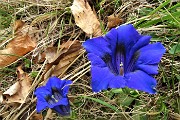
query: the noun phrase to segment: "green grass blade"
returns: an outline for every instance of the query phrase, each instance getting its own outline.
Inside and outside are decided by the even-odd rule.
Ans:
[[[148,15],[152,15],[158,11],[165,6],[170,3],[171,0],[168,0],[166,1],[160,5],[158,7],[148,14]]]
[[[163,3],[158,6],[160,7],[158,7],[148,14],[147,16],[151,16],[150,17],[162,8],[168,4],[170,4],[168,3],[172,0],[168,0]],[[134,25],[136,28],[137,26],[141,28],[143,26],[138,26],[146,19],[143,19],[141,20]]]
[[[142,28],[145,27],[149,27],[149,26],[157,24],[159,22],[167,20],[172,20],[173,19],[172,16],[176,17],[180,17],[180,12],[175,12],[170,15],[167,15],[157,19],[148,21],[145,23],[138,26]],[[178,25],[179,27],[179,24]]]
[[[101,104],[112,109],[113,110],[117,112],[119,112],[118,108],[116,108],[116,107],[111,105],[106,102],[99,99],[94,98],[85,96],[81,96],[81,97],[89,99]]]

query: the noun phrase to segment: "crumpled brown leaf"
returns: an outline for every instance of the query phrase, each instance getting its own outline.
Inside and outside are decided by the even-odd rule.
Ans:
[[[14,39],[10,41],[7,45],[5,49],[1,50],[0,51],[0,68],[5,67],[7,65],[8,65],[16,60],[20,57],[31,51],[35,48],[36,44],[34,40],[29,36],[28,32],[25,33],[24,31],[22,32],[21,30],[24,24],[22,21],[16,21],[14,28],[15,31],[17,31],[17,33]]]
[[[22,29],[22,28],[24,25],[26,23],[20,20],[16,20],[14,26],[14,28],[13,28],[15,32],[21,29]]]
[[[30,120],[43,120],[43,115],[41,114],[34,113],[30,118]]]
[[[28,75],[29,74],[25,73],[22,69],[20,65],[18,68],[17,66],[17,72],[18,78],[19,80],[14,84],[6,91],[3,93],[3,97],[4,95],[6,98],[7,99],[2,101],[5,103],[25,103],[25,99],[27,96],[31,87],[32,80],[31,79]]]
[[[0,68],[1,68],[13,62],[18,59],[18,58],[31,51],[35,48],[36,44],[28,35],[24,35],[26,36],[18,36],[16,37],[11,41],[9,43],[6,47],[5,49],[1,50],[0,51]]]
[[[89,4],[86,0],[74,0],[72,7],[71,5],[71,10],[75,19],[75,21],[77,25],[78,26],[86,33],[90,35],[93,35],[94,37],[101,36],[102,34],[101,28],[100,26],[100,22],[98,20],[96,15],[92,10]]]
[[[0,91],[0,103],[4,102],[3,101],[3,93],[4,92]]]
[[[62,74],[67,68],[77,57],[81,52],[82,54],[82,49],[81,49],[82,47],[79,41],[77,40],[75,41],[69,41],[65,43],[64,43],[60,46],[60,50],[58,51],[56,47],[48,47],[45,52],[46,59],[48,62],[48,64],[46,66],[46,70],[44,74],[46,74],[48,70],[54,66],[50,74],[51,77],[52,76],[57,76]],[[49,76],[49,75],[45,75],[46,77],[44,78],[48,78]]]
[[[107,27],[111,29],[111,28],[116,27],[122,23],[123,22],[122,19],[121,19],[113,14],[109,16],[108,15],[108,20]]]

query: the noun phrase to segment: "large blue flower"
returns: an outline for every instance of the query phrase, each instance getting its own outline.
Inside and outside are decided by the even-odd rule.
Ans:
[[[165,49],[161,43],[149,44],[151,37],[149,36],[143,36],[139,34],[133,26],[131,24],[127,25],[123,25],[116,28],[111,29],[106,35],[95,38],[90,39],[85,42],[83,46],[88,53],[88,58],[91,62],[91,69],[92,79],[91,84],[93,92],[99,92],[108,88],[120,88],[127,87],[147,92],[152,94],[156,92],[154,88],[156,85],[156,80],[151,76],[157,74],[158,74],[158,64],[162,56],[165,52]]]
[[[36,105],[37,112],[39,112],[48,107],[49,108],[51,108],[61,115],[66,116],[66,115],[70,115],[70,106],[69,101],[67,96],[69,88],[69,85],[73,82],[69,80],[60,80],[60,79],[56,77],[52,77],[47,81],[46,86],[43,86],[36,89],[35,94],[37,98],[37,107]]]

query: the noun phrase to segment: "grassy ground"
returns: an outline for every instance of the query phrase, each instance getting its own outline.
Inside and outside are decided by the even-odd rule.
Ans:
[[[140,2],[140,0],[94,0],[94,2],[90,1],[91,8],[93,6],[102,25],[103,31],[108,31],[107,24],[107,16],[116,13],[118,17],[122,18],[123,23],[131,23],[143,34],[148,34],[152,36],[151,42],[161,42],[166,48],[166,53],[163,57],[159,67],[159,74],[155,76],[158,82],[157,89],[158,93],[154,95],[132,90],[127,88],[125,89],[114,89],[95,94],[92,93],[90,85],[90,64],[86,57],[86,53],[82,54],[75,60],[66,73],[60,76],[62,78],[70,79],[75,82],[71,87],[69,96],[71,103],[72,115],[69,117],[62,118],[55,113],[48,110],[43,111],[43,118],[55,120],[64,119],[93,119],[130,120],[180,120],[180,73],[180,51],[180,34],[179,30],[180,24],[180,3],[175,2],[171,2],[171,0],[147,0],[147,2]],[[82,43],[88,38],[85,34],[75,23],[70,8],[69,8],[72,4],[72,0],[42,0],[38,1],[30,0],[25,1],[17,0],[4,1],[0,0],[0,38],[1,48],[2,50],[13,34],[13,24],[18,18],[30,24],[36,28],[33,34],[35,34],[38,45],[32,52],[8,66],[0,69],[0,91],[4,92],[6,90],[14,83],[15,83],[17,78],[16,69],[19,65],[23,65],[23,70],[31,75],[35,84],[25,103],[20,105],[12,106],[5,104],[0,104],[0,119],[7,120],[24,120],[32,116],[35,112],[36,101],[32,91],[39,85],[44,70],[45,70],[44,66],[47,62],[38,63],[34,63],[33,60],[35,56],[49,46],[58,46],[58,44],[69,40],[78,40]]]

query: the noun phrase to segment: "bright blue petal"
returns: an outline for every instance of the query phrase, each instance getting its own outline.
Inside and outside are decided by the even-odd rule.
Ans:
[[[61,80],[58,78],[54,76],[54,77],[49,78],[49,79],[46,85],[49,89],[52,89],[54,87],[58,89],[56,90],[58,90],[60,94],[62,94],[63,97],[66,97],[67,94],[69,89],[69,85],[73,82],[69,80]]]
[[[65,98],[67,96],[69,89],[71,83],[72,85],[72,81],[68,80],[66,80],[66,83],[64,85],[62,89],[63,95]]]
[[[120,26],[116,29],[112,29],[103,37],[109,42],[111,50],[112,50],[112,62],[113,66],[117,66],[115,68],[118,73],[119,71],[119,69],[118,69],[121,62],[125,63],[126,62],[128,63],[129,61],[127,60],[131,58],[131,56],[129,56],[130,49],[134,46],[137,41],[142,37],[131,24],[127,25],[122,25]],[[124,64],[124,67],[127,68],[127,65],[129,64]]]
[[[37,100],[37,102],[36,109],[39,114],[40,112],[41,111],[48,107],[48,103],[47,102],[43,102],[39,100]]]
[[[104,39],[107,39],[111,46],[111,50],[114,51],[116,51],[116,46],[119,44],[123,44],[126,49],[126,51],[130,50],[131,47],[134,46],[135,43],[142,37],[131,24],[127,25],[123,25],[119,26],[117,29],[114,29],[114,28],[109,31],[104,37],[106,38]]]
[[[37,99],[37,105],[36,106],[37,112],[39,112],[46,108],[48,105],[47,100],[46,102],[45,98],[47,95],[51,95],[51,92],[50,91],[45,88],[47,87],[42,86],[44,87],[41,87],[37,88],[34,94],[36,95]]]
[[[50,95],[51,97],[52,93],[52,92],[44,86],[43,86],[41,87],[40,87],[36,89],[34,94],[35,94],[37,98],[41,98],[39,99],[44,100],[46,99],[40,99],[42,98],[44,98],[48,95]]]
[[[156,81],[155,79],[144,72],[139,70],[138,70],[134,72],[132,72],[126,75],[126,77],[127,81],[126,86],[130,88],[139,90],[150,93],[150,94],[154,94],[156,92],[154,88],[156,85]]]
[[[120,77],[121,76],[116,76],[112,73],[110,71],[108,67],[100,68],[101,67],[92,66],[91,69],[92,79],[91,84],[93,92],[100,92],[102,90],[106,90],[108,88],[119,88],[124,87],[124,85],[125,81],[123,79],[119,79]]]
[[[154,75],[158,74],[158,65],[157,64],[153,65],[149,65],[139,64],[140,65],[136,66],[136,69],[142,70],[143,71],[147,73],[147,74]]]
[[[50,77],[47,82],[46,85],[46,86],[48,89],[52,89],[52,87],[54,87],[58,89],[58,90],[62,88],[62,84],[63,86],[65,82],[64,80],[61,80],[55,76],[51,77]]]
[[[136,44],[135,42],[135,44],[130,50],[129,54],[127,56],[129,57],[126,57],[130,59],[127,59],[128,63],[133,56],[136,51],[145,46],[149,44],[151,37],[152,36],[142,36],[137,42]]]
[[[131,49],[131,50],[133,53],[140,49],[141,48],[149,44],[151,37],[152,36],[142,36],[135,44]]]
[[[137,61],[137,64],[155,64],[159,63],[162,56],[165,52],[165,50],[164,46],[160,43],[156,43],[154,44],[150,44],[140,49],[139,52],[139,54],[140,52],[139,57]]]
[[[94,38],[90,39],[83,43],[83,47],[85,48],[88,53],[94,53],[96,55],[101,57],[101,58],[107,53],[109,53],[110,55],[111,52],[109,48],[109,43],[102,37],[96,37],[98,38]]]
[[[88,53],[88,55],[87,55],[89,60],[91,61],[91,65],[99,67],[106,67],[106,65],[104,61],[102,60],[103,59],[93,53]]]
[[[63,116],[69,116],[70,114],[70,105],[69,104],[65,106],[63,105],[56,106],[52,109],[54,110],[58,113]]]
[[[121,76],[112,76],[110,81],[109,84],[109,88],[121,88],[125,87],[125,81],[123,77]]]
[[[55,106],[64,105],[68,105],[69,101],[67,97],[65,98],[60,99],[57,103],[52,104],[48,104],[49,109],[50,108],[54,108]]]

